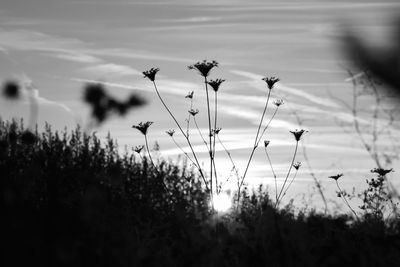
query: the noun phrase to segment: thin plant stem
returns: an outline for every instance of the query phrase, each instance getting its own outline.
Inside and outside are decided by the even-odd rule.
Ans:
[[[232,165],[232,169],[231,172],[234,171],[237,178],[238,180],[239,178],[239,173],[237,167],[236,169],[236,164],[234,162],[230,152],[225,146],[221,140],[218,134],[217,136],[218,140],[221,145],[226,153],[227,153],[228,157],[230,160]],[[230,175],[221,186],[222,187],[229,181]]]
[[[182,152],[196,167],[197,168],[199,169],[199,165],[198,167],[197,165],[190,157],[187,152],[186,153],[183,149],[177,142],[173,136],[171,136],[172,139],[175,144]]]
[[[191,114],[188,115],[187,124],[187,128],[186,135],[188,139],[189,137],[189,130],[190,122]],[[193,106],[193,100],[191,97],[190,101],[191,101],[190,105],[190,109],[188,110],[192,110]]]
[[[255,137],[254,145],[251,153],[245,170],[243,176],[241,180],[238,184],[238,204],[240,200],[240,190],[243,184],[244,180],[246,176],[252,159],[255,151],[257,147],[257,142],[259,134],[262,124],[267,108],[271,92],[271,90],[269,90],[266,103],[262,114],[260,122],[258,126],[257,133]]]
[[[278,106],[277,106],[274,112],[266,126],[264,128],[257,142],[257,147],[260,142],[264,134],[268,128],[270,124],[274,118],[277,113],[278,109]]]
[[[209,190],[207,180],[206,182],[205,176],[200,167],[200,164],[197,157],[192,145],[188,137],[183,130],[179,123],[166,104],[162,98],[159,92],[156,84],[154,80],[153,83],[156,92],[160,100],[170,115],[173,119],[180,131],[187,141],[188,144],[191,150],[193,156],[196,162],[199,171],[207,190]]]
[[[218,97],[217,91],[213,91],[215,92],[214,103],[214,125],[213,142],[213,147],[212,151],[213,153],[214,171],[215,181],[217,193],[218,193],[218,189],[217,191],[218,186],[218,182],[217,173],[215,165],[215,153],[216,153],[215,149],[215,145],[216,135],[215,131],[217,128],[217,109]]]
[[[203,136],[203,135],[200,130],[199,125],[198,127],[197,121],[195,117],[193,117],[193,118],[196,128],[197,129],[200,136],[207,149],[208,152],[210,152],[210,148],[207,143]]]
[[[292,168],[294,163],[298,148],[299,141],[296,141],[296,145],[292,160],[287,174],[282,187],[281,188],[280,193],[278,195],[278,200],[275,205],[275,209],[278,206],[281,199],[281,196],[286,184],[290,174]]]
[[[239,173],[236,167],[236,164],[234,162],[230,152],[225,146],[219,136],[218,134],[217,136],[218,140],[223,148],[227,154],[231,162],[237,176],[238,177],[239,177]]]
[[[139,153],[138,153],[142,162],[144,161],[144,160],[141,154]]]
[[[358,215],[356,213],[353,208],[352,208],[343,194],[343,190],[340,187],[337,180],[335,180],[335,181],[340,193],[340,195],[342,199],[352,212],[355,215],[356,219],[359,219]]]
[[[210,184],[211,196],[213,193],[213,170],[213,162],[212,143],[212,130],[211,121],[210,104],[208,88],[208,84],[207,77],[204,77],[205,87],[206,91],[207,105],[208,118],[209,134],[209,142],[210,148],[209,152],[210,162]]]
[[[157,168],[152,158],[149,147],[147,138],[147,134],[143,135],[145,136],[145,141],[146,149],[148,153],[149,158],[157,174],[160,174],[160,172]],[[164,181],[164,178],[162,178],[162,184],[164,189],[166,193],[168,193],[168,189]]]
[[[289,184],[285,190],[282,196],[282,198],[285,196],[289,188],[295,179],[297,175],[298,171],[297,169],[294,175]]]
[[[150,151],[148,144],[147,136],[146,134],[144,135],[145,139],[145,143],[149,158],[154,168],[157,170],[157,169],[153,161]]]
[[[220,193],[218,192],[217,173],[216,167],[215,160],[214,158],[213,163],[214,175],[216,183],[215,182],[216,186],[216,194]]]
[[[267,149],[265,146],[265,152],[269,163],[274,177],[275,187],[275,198],[277,203],[278,199],[278,194],[277,181],[277,177],[275,172],[274,171],[273,167],[272,162],[267,151]]]
[[[301,139],[302,145],[302,154],[305,161],[307,165],[309,172],[310,175],[313,179],[319,194],[321,197],[324,204],[324,213],[326,214],[328,211],[328,205],[324,194],[323,189],[320,182],[317,178],[311,166],[308,156],[306,146],[304,143],[304,139]],[[292,109],[290,109],[291,111],[294,115],[300,127],[301,129],[303,125],[303,123],[301,119],[296,111]]]

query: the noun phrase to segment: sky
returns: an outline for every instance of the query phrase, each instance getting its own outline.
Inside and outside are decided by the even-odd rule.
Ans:
[[[34,84],[39,105],[39,125],[48,122],[56,129],[71,128],[78,123],[86,125],[90,117],[90,109],[81,101],[85,82],[100,82],[106,85],[110,94],[121,100],[133,93],[137,93],[149,102],[146,106],[134,110],[122,118],[114,117],[94,130],[103,138],[109,130],[122,148],[144,144],[143,136],[131,127],[141,121],[153,121],[149,134],[150,143],[158,142],[160,146],[159,156],[176,162],[180,151],[164,131],[177,128],[163,108],[150,82],[143,78],[142,71],[155,67],[161,68],[156,80],[161,93],[181,123],[185,123],[190,103],[184,96],[190,91],[194,91],[194,108],[199,108],[198,123],[204,134],[207,130],[204,83],[196,72],[188,70],[187,66],[204,59],[219,61],[219,68],[213,69],[210,78],[225,78],[218,93],[220,138],[230,151],[239,171],[243,172],[252,148],[256,131],[268,92],[261,78],[275,76],[281,80],[272,91],[272,100],[282,98],[286,103],[280,107],[264,138],[271,141],[269,153],[281,184],[290,164],[296,141],[288,131],[300,128],[295,113],[301,119],[302,127],[308,131],[303,139],[310,165],[325,189],[327,197],[335,198],[334,183],[326,177],[343,172],[342,183],[349,192],[354,187],[363,188],[366,178],[371,178],[370,169],[376,167],[351,127],[352,115],[343,103],[351,103],[352,85],[346,70],[353,67],[342,50],[344,44],[341,38],[344,31],[349,29],[358,36],[372,45],[383,45],[394,28],[393,19],[400,9],[400,1],[330,1],[326,0],[294,1],[251,0],[247,1],[209,0],[132,1],[124,0],[107,1],[101,0],[1,0],[0,5],[0,78],[2,82],[12,79]],[[256,151],[246,182],[251,186],[260,183],[271,187],[273,183],[272,173],[262,148]],[[310,176],[301,147],[296,160],[303,162],[292,188],[287,192],[290,197],[300,198],[313,192],[313,181]],[[9,102],[0,96],[0,116],[5,119],[28,117],[30,102],[26,99]],[[366,129],[371,129],[373,101],[369,96],[361,96],[359,123],[369,139]],[[220,177],[227,177],[231,168],[230,162],[221,146],[217,146],[217,169]],[[208,167],[204,146],[194,127],[190,134],[202,162]],[[378,141],[382,151],[393,145],[389,139],[383,138]],[[384,103],[388,109],[395,105],[390,97]],[[177,135],[177,140],[186,151],[184,139]],[[400,170],[399,161],[394,161],[391,167]],[[270,119],[273,109],[271,105],[265,118]],[[395,135],[398,129],[397,125],[390,129]],[[397,146],[392,150],[400,151]]]

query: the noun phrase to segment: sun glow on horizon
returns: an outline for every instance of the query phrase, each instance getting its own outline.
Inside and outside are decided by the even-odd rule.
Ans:
[[[232,201],[230,197],[227,193],[223,192],[218,193],[220,194],[215,194],[213,195],[214,209],[218,212],[227,212],[232,206]]]

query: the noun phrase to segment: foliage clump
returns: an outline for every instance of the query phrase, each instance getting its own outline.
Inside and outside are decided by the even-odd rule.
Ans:
[[[156,169],[146,157],[139,159],[130,153],[120,154],[115,141],[109,136],[104,144],[93,134],[89,135],[81,132],[79,128],[71,132],[55,132],[48,126],[44,132],[27,132],[21,124],[0,121],[0,161],[2,209],[2,239],[6,246],[3,261],[17,265],[36,264],[42,266],[256,266],[262,265],[283,266],[343,266],[394,265],[400,261],[400,220],[393,220],[389,226],[379,219],[354,221],[347,215],[336,216],[320,214],[313,211],[296,212],[292,204],[279,210],[263,188],[252,192],[244,188],[240,192],[241,196],[234,211],[216,219],[210,213],[209,196],[202,185],[201,179],[189,170],[161,160]]]

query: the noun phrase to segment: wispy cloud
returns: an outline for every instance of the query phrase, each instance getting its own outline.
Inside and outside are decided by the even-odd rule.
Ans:
[[[98,63],[103,61],[103,60],[97,57],[92,56],[87,54],[79,53],[74,53],[70,52],[72,53],[58,53],[53,55],[54,57],[65,60],[70,61],[82,63]]]
[[[126,65],[121,65],[112,63],[108,63],[106,64],[101,64],[93,66],[86,67],[81,69],[84,73],[86,73],[100,77],[104,75],[107,77],[111,76],[113,77],[124,76],[137,75],[141,75],[143,74],[139,71],[131,67]]]
[[[303,90],[298,89],[289,87],[280,82],[280,83],[276,84],[276,89],[284,92],[288,93],[293,96],[300,97],[316,104],[328,107],[339,108],[340,108],[340,106],[332,100],[328,98],[316,96],[312,94],[308,93]],[[259,90],[263,90],[265,89],[253,83],[254,82],[260,83],[260,82],[263,77],[264,76],[244,71],[238,70],[232,70],[229,72],[249,79],[253,82],[248,84],[258,89]]]
[[[161,19],[157,20],[161,22],[172,23],[199,23],[210,22],[221,21],[222,19],[222,17],[210,17],[205,16],[201,17],[193,17],[179,18]]]
[[[108,62],[102,58],[105,57],[110,57],[126,59],[137,59],[178,62],[191,63],[192,59],[181,58],[176,56],[167,56],[143,50],[135,50],[117,47],[107,48],[96,47],[93,43],[88,43],[76,38],[67,38],[59,36],[50,35],[35,31],[25,30],[5,30],[0,27],[0,46],[3,50],[32,51],[45,52],[50,56],[71,61],[72,60],[77,62],[88,63],[100,62],[101,61]]]

